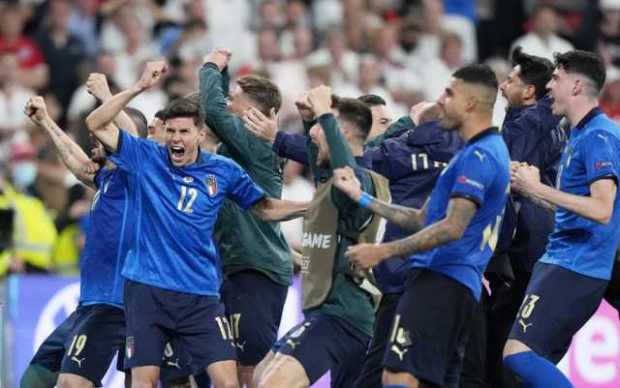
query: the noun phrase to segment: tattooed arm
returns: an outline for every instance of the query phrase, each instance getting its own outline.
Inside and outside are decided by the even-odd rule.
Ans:
[[[445,218],[435,223],[428,226],[417,233],[406,238],[388,243],[376,245],[370,244],[361,244],[349,247],[345,255],[354,263],[362,268],[369,268],[392,256],[405,256],[420,252],[427,251],[441,245],[460,239],[477,210],[477,205],[472,201],[465,198],[455,197],[450,200]]]
[[[416,232],[423,228],[425,220],[428,201],[425,204],[422,209],[418,209],[387,203],[367,195],[365,196],[371,201],[365,206],[374,213],[383,217],[402,228],[412,232]],[[346,167],[334,170],[334,184],[338,189],[346,194],[354,201],[359,202],[363,194],[360,183],[351,167]]]
[[[25,112],[31,119],[36,124],[42,128],[47,132],[54,144],[67,168],[84,184],[94,188],[94,176],[99,166],[91,160],[86,154],[50,117],[47,112],[46,105],[42,97],[37,96],[30,99],[26,105]]]

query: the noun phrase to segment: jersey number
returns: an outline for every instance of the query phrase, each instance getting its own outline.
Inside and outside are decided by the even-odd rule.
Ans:
[[[503,214],[496,217],[495,223],[491,223],[484,229],[483,234],[482,242],[479,250],[483,250],[488,245],[491,251],[495,251],[494,250],[497,244],[499,235],[499,231],[501,224]]]
[[[79,356],[83,350],[85,346],[87,340],[87,336],[85,335],[77,335],[75,336],[74,336],[70,346],[67,352],[67,356],[71,357],[74,356]]]
[[[411,155],[412,165],[412,171],[423,170],[429,170],[431,162],[434,168],[442,168],[447,166],[447,163],[437,161],[433,161],[429,160],[428,154],[424,153],[420,153],[416,154],[415,153]],[[420,161],[417,161],[419,157]]]
[[[527,294],[524,299],[521,309],[520,317],[524,319],[526,319],[530,317],[536,305],[536,304],[540,298],[538,295],[532,294]]]
[[[181,191],[177,206],[177,210],[187,213],[192,213],[193,211],[192,206],[197,198],[198,192],[195,188],[185,186],[181,186]]]

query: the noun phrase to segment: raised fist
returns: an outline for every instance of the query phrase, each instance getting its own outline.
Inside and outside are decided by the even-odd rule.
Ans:
[[[168,67],[166,62],[162,60],[157,61],[153,61],[147,62],[144,70],[140,78],[137,83],[137,87],[141,90],[145,90],[151,87],[157,83],[167,71]]]
[[[43,97],[39,96],[35,96],[30,98],[26,104],[24,112],[34,122],[39,126],[47,116],[48,118],[47,108]]]
[[[101,73],[91,73],[88,78],[86,82],[86,86],[88,93],[92,95],[101,101],[104,101],[111,97],[112,95],[105,75]]]

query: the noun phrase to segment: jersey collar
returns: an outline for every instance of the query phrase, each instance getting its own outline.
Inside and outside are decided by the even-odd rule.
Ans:
[[[580,129],[584,128],[587,123],[596,116],[603,113],[598,107],[595,107],[585,115],[575,127],[575,129]]]
[[[480,132],[468,140],[466,144],[472,144],[477,141],[489,135],[495,134],[499,134],[499,131],[497,127],[490,127]]]

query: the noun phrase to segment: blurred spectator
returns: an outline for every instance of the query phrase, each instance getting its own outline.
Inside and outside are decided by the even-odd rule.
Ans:
[[[608,80],[606,85],[601,96],[600,102],[601,108],[609,117],[616,121],[620,121],[620,75],[616,73],[613,78],[609,79]]]
[[[611,66],[620,67],[620,0],[602,0],[600,6],[601,7],[602,19],[599,26],[600,30],[600,35],[597,48],[607,66]]]
[[[18,70],[15,76],[15,81],[27,88],[37,89],[45,86],[48,80],[48,70],[44,61],[45,59],[37,44],[31,39],[23,35],[24,17],[22,10],[19,5],[3,3],[0,6],[0,54],[7,53],[13,53],[16,57],[18,61]]]
[[[99,1],[95,0],[74,0],[69,19],[69,31],[80,40],[88,56],[92,58],[96,55],[100,47],[99,40],[99,31],[104,17],[98,12],[99,6]]]
[[[37,41],[45,56],[51,75],[48,88],[57,98],[62,108],[63,112],[60,122],[63,126],[67,111],[74,92],[80,85],[79,70],[87,55],[81,40],[69,31],[69,19],[71,11],[69,0],[52,0],[49,4],[48,15],[45,28],[41,30],[37,36]]]
[[[516,40],[511,46],[511,52],[516,46],[521,46],[524,52],[528,54],[543,57],[553,61],[553,54],[556,52],[562,53],[573,49],[573,46],[567,41],[557,35],[559,19],[555,9],[552,5],[543,2],[539,4],[534,8],[530,17],[531,25],[531,31]]]
[[[340,87],[356,80],[359,63],[357,54],[348,48],[346,39],[340,27],[335,26],[326,31],[324,45],[308,57],[306,62],[308,66],[330,66],[330,80],[329,84],[336,90]]]
[[[31,90],[26,88],[19,83],[19,69],[18,58],[16,54],[11,52],[0,52],[0,163],[6,160],[8,153],[7,146],[16,133],[23,133],[23,128],[27,121],[27,117],[23,114],[23,110],[28,98],[35,93]]]
[[[1,255],[4,263],[0,263],[0,271],[19,272],[46,272],[50,270],[52,265],[52,249],[57,237],[57,232],[53,222],[41,201],[34,197],[26,195],[15,189],[7,179],[4,170],[0,168],[0,208],[13,209],[14,217],[11,246],[8,254]],[[15,149],[15,159],[19,154],[19,150]]]
[[[452,75],[456,70],[464,65],[462,52],[463,46],[459,35],[452,32],[445,32],[441,34],[440,53],[440,57],[436,59],[427,61],[421,66],[420,71],[424,80],[424,96],[426,100],[435,101],[440,95],[449,81]]]
[[[116,71],[113,77],[119,88],[124,89],[133,85],[137,80],[142,65],[147,61],[156,58],[158,54],[156,49],[153,44],[151,37],[146,28],[142,24],[141,19],[134,15],[124,11],[119,22],[120,31],[122,32],[124,41],[124,49],[115,54]]]

